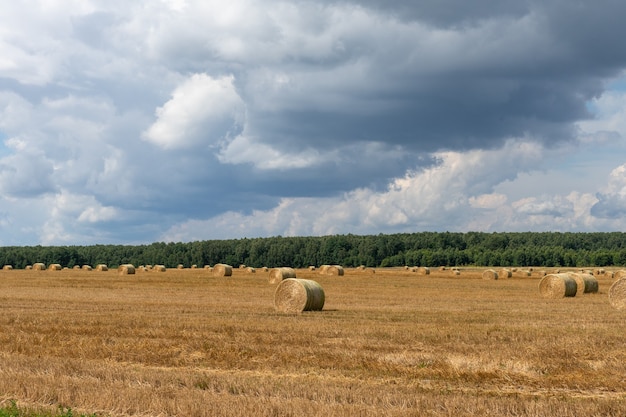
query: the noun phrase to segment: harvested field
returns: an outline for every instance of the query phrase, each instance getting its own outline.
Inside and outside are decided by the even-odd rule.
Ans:
[[[233,279],[220,279],[201,270],[172,268],[160,274],[120,275],[115,270],[89,274],[69,269],[52,274],[25,270],[0,271],[0,399],[43,408],[66,406],[78,413],[118,416],[324,415],[329,416],[461,416],[626,415],[626,333],[624,329],[625,313],[610,306],[607,293],[613,280],[598,276],[599,292],[555,299],[542,298],[537,290],[540,274],[503,280],[482,280],[483,269],[461,269],[460,276],[432,269],[428,279],[415,280],[415,274],[402,268],[377,268],[375,276],[347,267],[342,279],[299,268],[296,276],[317,281],[326,292],[323,310],[291,315],[274,311],[274,286],[243,270],[233,270]]]

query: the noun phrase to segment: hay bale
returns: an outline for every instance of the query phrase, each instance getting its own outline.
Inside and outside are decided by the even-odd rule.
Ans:
[[[51,264],[48,266],[48,270],[51,271],[59,271],[63,269],[61,265],[57,263],[55,264]]]
[[[159,272],[166,272],[166,267],[163,265],[154,265],[152,269],[152,271]]]
[[[191,267],[191,269],[197,269],[197,265],[196,264],[192,264]]]
[[[135,274],[135,267],[131,264],[123,264],[118,267],[118,273],[121,275]]]
[[[322,311],[325,300],[325,294],[323,288],[315,281],[303,279],[289,278],[280,282],[276,289],[274,297],[274,304],[276,311],[286,313],[300,313],[304,311]]]
[[[613,277],[615,279],[620,279],[626,277],[626,270],[619,270],[614,272]]]
[[[213,271],[212,270],[212,267],[210,265],[206,265],[205,264],[204,269],[209,270]]]
[[[108,271],[108,266],[105,264],[98,264],[96,267],[96,271],[100,271],[104,272]]]
[[[445,271],[447,269],[446,266],[440,266],[439,269],[439,271]]]
[[[13,269],[12,265],[4,265],[2,269],[5,270],[11,270]]]
[[[426,267],[418,267],[416,272],[417,272],[418,275],[429,275],[430,273],[430,268]]]
[[[183,264],[178,264],[176,268],[179,269],[184,269],[184,268]]]
[[[212,272],[214,276],[223,277],[233,276],[232,275],[232,271],[233,269],[231,265],[223,264],[219,263],[215,265],[214,264],[213,270]]]
[[[458,269],[452,269],[451,271],[452,275],[453,275],[457,276],[461,274],[460,270]]]
[[[623,277],[614,282],[609,289],[608,294],[609,302],[612,307],[618,310],[622,310],[626,309],[626,277]]]
[[[244,264],[240,264],[239,267],[239,269],[245,269],[246,267],[246,265]]]
[[[80,266],[79,265],[75,265],[71,268],[74,270],[80,270]]]
[[[253,267],[247,267],[246,270],[247,273],[256,273],[256,269]]]
[[[599,288],[597,279],[593,275],[584,273],[570,273],[569,275],[576,281],[577,287],[577,295],[585,293],[597,293]]]
[[[482,275],[482,279],[489,280],[497,280],[498,278],[498,274],[495,270],[491,269],[486,269],[488,270],[483,271]]]
[[[316,269],[316,267],[312,265],[308,267],[308,270],[311,271],[315,271]]]
[[[565,273],[559,274],[549,274],[542,278],[539,285],[540,294],[545,298],[554,298],[552,299],[567,297],[574,297],[577,292],[577,283],[569,274]]]
[[[92,271],[93,268],[89,265],[83,265],[81,269],[84,270],[88,271]]]
[[[46,269],[46,265],[43,263],[34,263],[32,269],[35,270],[44,270]]]
[[[292,278],[296,278],[296,272],[293,268],[287,267],[281,267],[279,268],[274,268],[270,270],[268,281],[271,284],[277,284],[281,282],[286,279]]]
[[[502,268],[499,272],[498,270],[498,278],[511,278],[512,276],[512,272],[511,270],[506,268]]]
[[[327,275],[342,276],[344,275],[344,270],[342,266],[338,265],[324,265],[320,267],[320,269],[319,273],[323,275]]]
[[[605,269],[601,268],[594,270],[594,274],[598,276],[603,275],[605,275],[606,271]]]

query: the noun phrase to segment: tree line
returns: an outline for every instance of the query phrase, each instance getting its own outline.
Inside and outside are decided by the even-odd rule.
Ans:
[[[290,266],[300,268],[311,265],[336,264],[351,267],[362,265],[370,267],[411,266],[533,266],[556,267],[607,266],[626,266],[626,232],[591,233],[531,232],[515,233],[511,232],[495,233],[473,232],[462,233],[442,232],[420,232],[416,233],[365,235],[338,235],[314,237],[276,237],[168,243],[160,242],[143,245],[37,246],[0,246],[0,265],[11,265],[15,268],[23,268],[36,262],[57,263],[67,267],[103,264],[113,267],[127,263],[135,265],[162,264],[168,267],[196,265],[200,267],[217,263],[225,263],[235,266],[243,264],[258,267]]]

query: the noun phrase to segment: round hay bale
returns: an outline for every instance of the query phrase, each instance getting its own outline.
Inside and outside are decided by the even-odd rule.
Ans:
[[[33,268],[33,266],[31,265],[26,265],[25,269],[28,270],[32,270]]]
[[[495,270],[491,269],[486,269],[488,270],[483,271],[482,275],[482,279],[489,280],[497,280],[498,278],[498,274]]]
[[[184,269],[184,268],[183,264],[178,264],[176,268],[179,269]]]
[[[585,293],[597,293],[599,288],[597,279],[593,275],[589,274],[581,273],[570,273],[569,275],[576,281],[577,287],[577,295]]]
[[[197,269],[197,265],[196,264],[192,264],[191,267],[191,269]]]
[[[118,267],[118,273],[121,275],[135,274],[135,267],[131,264],[123,264]]]
[[[232,271],[233,269],[231,265],[223,264],[219,263],[219,264],[214,265],[213,270],[212,272],[214,276],[223,277],[233,276],[232,275]]]
[[[269,268],[265,266],[261,268],[262,272],[268,272],[269,270]]]
[[[256,273],[256,269],[253,267],[247,267],[246,270],[247,273]]]
[[[163,265],[154,265],[152,269],[153,271],[158,272],[166,272],[166,267]]]
[[[512,272],[511,270],[506,268],[502,268],[499,272],[498,270],[498,278],[511,278],[512,276]]]
[[[605,275],[606,271],[605,269],[601,268],[594,270],[594,274],[599,276],[600,275]]]
[[[445,271],[447,269],[446,266],[440,266],[439,269],[439,271]]]
[[[430,273],[430,268],[426,267],[418,267],[416,272],[417,272],[418,275],[429,275]]]
[[[92,271],[93,268],[89,265],[83,265],[81,269],[84,270],[88,271]]]
[[[212,267],[210,265],[206,265],[205,264],[204,269],[209,270],[209,268],[212,272]]]
[[[276,289],[274,297],[274,304],[276,311],[286,313],[300,313],[304,311],[322,311],[325,300],[325,294],[323,288],[315,281],[303,279],[289,278],[280,282]]]
[[[512,268],[511,271],[513,272],[517,272],[518,270],[518,268]]]
[[[2,269],[5,270],[11,270],[13,269],[12,265],[4,265]]]
[[[240,264],[239,267],[239,269],[245,269],[246,267],[246,265],[244,264]]]
[[[324,266],[320,268],[320,274],[326,275],[343,276],[344,274],[344,269],[342,266],[338,265],[324,265]]]
[[[108,266],[105,264],[98,264],[96,267],[96,271],[100,271],[104,272],[108,271]]]
[[[75,265],[71,268],[74,270],[80,270],[80,266],[79,265]]]
[[[614,272],[612,271],[607,271],[605,274],[606,277],[611,279],[614,278]]]
[[[279,268],[274,268],[270,270],[268,281],[271,284],[277,284],[288,278],[296,278],[296,272],[293,268],[287,267],[281,267]]]
[[[552,299],[567,297],[574,297],[577,292],[577,283],[570,275],[566,273],[560,274],[549,274],[542,278],[539,284],[539,290],[541,295],[545,298],[554,298]]]
[[[452,271],[451,269],[452,275],[453,275],[457,276],[461,274],[460,270],[458,269],[453,269]]]
[[[619,270],[614,272],[613,277],[615,279],[620,279],[624,277],[626,277],[626,270]]]
[[[626,309],[626,278],[620,278],[611,285],[608,292],[608,296],[610,305],[614,308],[618,310],[622,310]]]
[[[316,269],[316,267],[312,265],[308,267],[308,270],[311,271],[315,271]]]
[[[33,265],[33,270],[44,270],[46,269],[46,265],[43,263],[36,263],[34,264]]]
[[[51,271],[59,271],[63,269],[61,265],[57,263],[55,264],[51,264],[48,266],[48,270]]]

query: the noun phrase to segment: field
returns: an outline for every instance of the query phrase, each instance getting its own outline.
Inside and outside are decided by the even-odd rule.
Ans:
[[[456,277],[449,271],[433,271],[426,277],[403,269],[347,270],[344,276],[322,276],[315,271],[297,270],[298,277],[316,280],[325,289],[326,301],[323,311],[289,315],[273,311],[274,285],[268,284],[268,274],[235,269],[232,277],[214,277],[204,269],[169,269],[165,272],[139,272],[134,275],[118,275],[116,271],[0,271],[0,402],[42,410],[70,407],[77,412],[111,416],[439,416],[626,416],[626,312],[611,308],[606,294],[613,279],[599,277],[599,293],[554,300],[539,297],[539,275],[496,280],[481,280],[481,269],[463,271]]]

